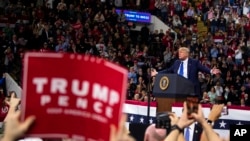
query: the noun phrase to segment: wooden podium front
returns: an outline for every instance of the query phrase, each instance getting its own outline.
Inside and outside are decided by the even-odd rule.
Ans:
[[[185,98],[156,98],[157,106],[157,112],[171,112],[172,110],[172,104],[179,102],[183,102],[187,99]]]
[[[186,99],[186,97],[194,92],[194,86],[192,82],[187,79],[176,74],[157,74],[155,81],[155,84],[153,90],[153,94],[156,98],[157,104],[157,112],[170,112],[172,107],[172,104],[179,102],[184,102]]]

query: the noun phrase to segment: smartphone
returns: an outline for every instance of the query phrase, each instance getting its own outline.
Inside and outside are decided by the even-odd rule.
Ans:
[[[191,115],[193,113],[198,113],[198,109],[199,99],[197,95],[190,95],[188,96],[187,97],[186,102],[187,106],[187,110],[188,118],[192,118]]]
[[[171,127],[171,118],[170,120],[168,112],[159,112],[161,113],[157,113],[156,119],[156,123],[155,127],[159,129],[167,129],[167,131],[170,131]]]
[[[226,106],[224,106],[222,110],[221,115],[228,115],[228,107]]]

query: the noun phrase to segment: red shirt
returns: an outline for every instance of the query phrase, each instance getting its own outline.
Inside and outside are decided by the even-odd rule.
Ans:
[[[227,52],[227,56],[234,56],[234,52],[235,53],[233,49],[229,48],[228,48]]]
[[[149,9],[150,10],[154,10],[155,8],[155,0],[150,0],[149,4],[150,2]]]
[[[188,1],[186,0],[182,0],[181,3],[182,7],[186,7],[188,3]]]
[[[3,122],[9,110],[9,107],[6,103],[5,105],[4,99],[5,101],[5,97],[4,96],[0,96],[0,104],[1,102],[0,109],[0,122]]]
[[[7,105],[3,106],[1,106],[0,117],[0,121],[3,122],[9,110],[9,106]]]

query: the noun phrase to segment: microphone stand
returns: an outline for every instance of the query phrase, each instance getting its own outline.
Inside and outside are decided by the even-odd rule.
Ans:
[[[150,104],[151,100],[150,93],[148,90],[147,97],[148,95],[147,108],[147,122],[149,126],[150,123]],[[151,77],[152,79],[151,75],[151,73],[149,76],[148,87],[149,85],[148,89],[150,90],[151,86]],[[151,57],[149,57],[150,61],[149,64],[149,68],[152,69]]]
[[[150,104],[151,98],[150,97],[150,93],[148,92],[147,96],[148,94],[148,99],[147,103],[148,101],[147,106],[147,121],[149,126],[150,122]],[[150,78],[151,78],[151,77],[150,76]],[[150,81],[149,80],[149,82],[150,82]]]

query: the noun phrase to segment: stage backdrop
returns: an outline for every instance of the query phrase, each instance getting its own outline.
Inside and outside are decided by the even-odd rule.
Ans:
[[[250,124],[250,107],[230,106],[229,105],[228,110],[229,114],[221,116],[219,120],[215,122],[214,127],[215,131],[222,137],[227,138],[229,137],[229,130],[230,124]],[[147,103],[145,102],[130,101],[126,101],[124,111],[124,113],[128,113],[127,126],[131,123],[137,123],[146,124],[148,123],[147,116]],[[150,108],[150,115],[149,122],[151,123],[155,123],[156,107],[156,103],[152,102]],[[174,112],[179,116],[181,115],[182,111],[182,103],[175,103],[177,104],[173,104],[172,111]],[[207,117],[210,111],[210,105],[203,105],[203,110],[205,117]]]
[[[155,123],[156,109],[156,102],[154,102],[150,103],[150,115],[148,120],[147,113],[147,102],[134,101],[130,100],[126,100],[124,107],[124,113],[127,113],[128,117],[126,125],[128,129],[129,125],[129,123],[137,123],[146,124],[151,123],[149,124]]]

